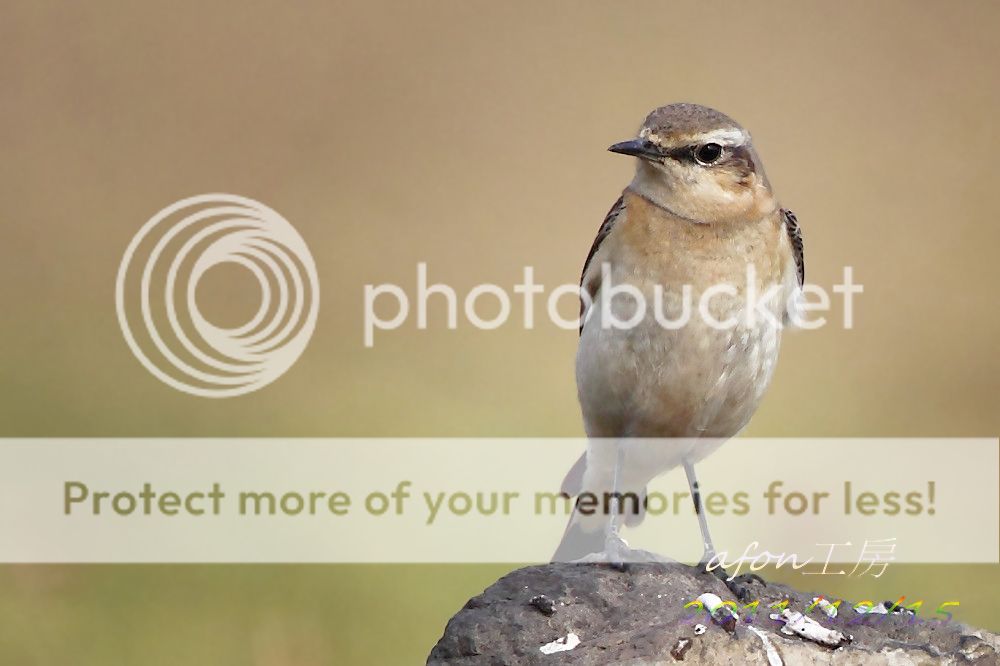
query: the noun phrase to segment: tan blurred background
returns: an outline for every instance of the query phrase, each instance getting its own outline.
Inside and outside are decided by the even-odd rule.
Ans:
[[[546,286],[574,281],[603,215],[630,177],[631,160],[604,152],[608,144],[630,137],[649,108],[673,101],[695,101],[722,109],[750,128],[778,193],[803,224],[809,281],[829,286],[849,264],[864,287],[853,332],[831,327],[788,337],[773,387],[748,434],[764,436],[995,436],[1000,430],[996,247],[1000,239],[993,203],[997,187],[998,5],[988,2],[711,4],[698,2],[548,3],[431,2],[56,3],[15,1],[0,12],[0,436],[252,436],[582,435],[571,367],[577,335],[554,328],[447,331],[439,309],[431,329],[378,333],[373,350],[362,347],[362,285],[394,281],[413,294],[417,261],[427,261],[431,278],[464,290],[483,281],[512,286],[528,264]],[[510,566],[0,567],[0,662],[22,664],[400,664],[421,662],[453,612]],[[241,194],[266,202],[294,224],[313,251],[322,287],[321,319],[302,359],[277,383],[249,396],[219,401],[179,394],[147,374],[125,346],[114,313],[114,274],[129,239],[150,215],[177,199],[213,190]],[[959,600],[958,618],[998,630],[998,567],[892,567],[885,578],[829,590],[854,597]],[[211,292],[236,315],[254,306],[245,290]]]

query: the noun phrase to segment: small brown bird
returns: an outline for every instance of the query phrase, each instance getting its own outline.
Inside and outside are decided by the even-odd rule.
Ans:
[[[610,146],[609,151],[636,157],[636,174],[603,222],[584,265],[581,281],[583,299],[576,369],[578,393],[590,446],[567,477],[564,492],[613,493],[620,505],[612,511],[588,516],[575,511],[554,559],[561,561],[575,560],[598,551],[613,561],[624,561],[627,549],[618,534],[622,497],[644,497],[649,480],[679,465],[685,467],[704,539],[703,566],[715,553],[703,514],[693,465],[747,425],[769,385],[777,360],[782,326],[804,278],[802,239],[794,215],[778,204],[747,131],[726,115],[701,105],[681,103],[655,109],[643,122],[637,138]],[[751,293],[772,295],[760,308],[749,302]],[[642,520],[641,508],[625,516],[626,525]],[[655,442],[633,438],[687,438]]]

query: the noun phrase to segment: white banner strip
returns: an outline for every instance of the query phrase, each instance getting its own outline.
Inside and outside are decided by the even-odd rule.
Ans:
[[[154,563],[235,562],[419,563],[424,562],[537,562],[550,560],[563,534],[573,502],[557,496],[566,473],[588,445],[584,439],[457,439],[0,439],[0,562]],[[728,442],[697,466],[706,517],[717,547],[727,564],[779,558],[805,565],[805,571],[834,573],[893,562],[988,563],[1000,562],[1000,448],[996,439],[739,439]],[[643,524],[622,530],[630,545],[683,561],[698,561],[703,546],[683,470],[674,469],[649,482]],[[707,452],[719,443],[676,440],[627,440],[623,481],[637,488],[659,467]],[[593,471],[614,447],[592,444],[590,484],[601,476]]]

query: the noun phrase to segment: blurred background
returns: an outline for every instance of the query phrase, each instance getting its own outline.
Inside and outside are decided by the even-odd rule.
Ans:
[[[773,387],[747,434],[761,436],[996,436],[1000,430],[996,246],[1000,240],[995,214],[998,90],[997,4],[983,1],[721,4],[694,2],[430,2],[55,3],[14,0],[0,11],[0,436],[582,436],[573,376],[576,334],[553,327],[446,330],[442,307],[422,332],[412,322],[363,346],[363,284],[393,282],[414,293],[417,262],[427,262],[430,279],[466,290],[485,281],[510,288],[528,265],[543,285],[573,282],[605,213],[631,176],[632,160],[604,152],[609,144],[630,137],[650,108],[674,101],[694,101],[723,110],[750,129],[782,203],[796,212],[804,232],[808,280],[828,287],[848,264],[866,291],[857,301],[854,331],[832,327],[787,336]],[[0,664],[421,664],[451,615],[511,566],[0,566]],[[114,317],[114,278],[124,249],[141,224],[162,207],[187,196],[219,190],[262,200],[290,220],[311,248],[323,290],[318,326],[301,360],[276,383],[250,395],[223,401],[192,397],[159,383],[131,356]],[[959,600],[958,619],[998,630],[1000,567],[892,566],[883,578],[842,581],[825,591],[850,598]],[[220,283],[206,294],[236,320],[255,305],[245,288]]]

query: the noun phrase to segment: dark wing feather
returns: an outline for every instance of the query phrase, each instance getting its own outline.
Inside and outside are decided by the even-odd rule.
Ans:
[[[623,197],[619,197],[607,214],[602,224],[599,229],[591,248],[585,261],[581,273],[580,284],[583,288],[583,281],[592,260],[604,239],[609,235],[621,213],[625,208]],[[584,302],[581,297],[580,312],[580,321],[579,332],[582,333],[583,326]]]
[[[788,235],[797,269],[798,282],[800,286],[804,285],[805,270],[804,259],[804,251],[802,234],[795,215],[792,211],[785,209],[781,210],[786,231]]]

